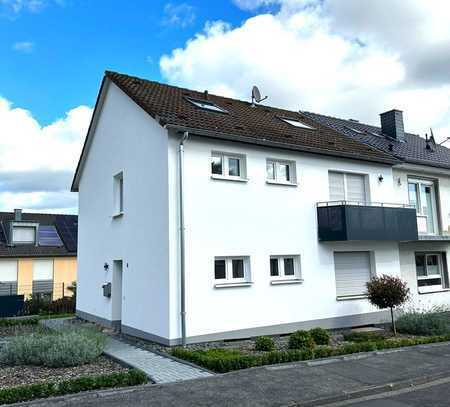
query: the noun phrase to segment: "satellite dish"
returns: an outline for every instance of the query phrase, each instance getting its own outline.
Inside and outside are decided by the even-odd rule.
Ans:
[[[262,97],[259,89],[257,86],[253,86],[252,91],[252,107],[255,107],[255,102],[258,103],[262,102],[263,100],[267,99],[267,96],[263,97]]]

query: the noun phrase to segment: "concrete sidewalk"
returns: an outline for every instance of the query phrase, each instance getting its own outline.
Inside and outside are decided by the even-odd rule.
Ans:
[[[39,406],[76,406],[117,407],[122,406],[145,407],[178,407],[223,406],[238,407],[292,406],[325,405],[332,402],[403,388],[444,377],[450,377],[450,342],[375,353],[354,355],[338,360],[303,362],[254,368],[211,377],[206,379],[199,379],[170,384],[141,386],[133,389],[115,390],[95,392],[25,404]]]

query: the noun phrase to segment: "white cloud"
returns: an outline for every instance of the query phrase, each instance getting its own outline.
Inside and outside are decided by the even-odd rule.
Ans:
[[[0,209],[5,210],[10,210],[16,207],[67,211],[71,212],[76,211],[76,195],[69,192],[71,179],[77,163],[93,110],[85,106],[80,106],[69,111],[64,117],[46,126],[41,126],[29,111],[19,108],[13,107],[11,103],[4,98],[0,98],[0,132],[2,139],[0,146]]]
[[[29,53],[33,51],[35,46],[34,42],[28,41],[20,41],[22,42],[17,42],[13,44],[13,49],[16,51],[24,53]]]
[[[44,8],[47,4],[46,0],[0,0],[0,8],[5,12],[9,12],[17,14],[23,11],[27,11],[33,13],[38,12]]]
[[[162,22],[163,25],[185,28],[193,24],[195,20],[196,16],[195,12],[194,7],[186,3],[175,4],[173,3],[167,3],[164,8],[164,14]]]
[[[362,8],[360,0],[233,0],[241,8],[258,11],[259,7],[278,5],[278,12],[264,13],[250,17],[239,26],[233,27],[222,21],[208,23],[202,31],[189,40],[183,48],[176,49],[161,58],[160,66],[163,77],[174,84],[245,99],[249,99],[251,86],[257,84],[269,98],[268,103],[297,110],[304,109],[349,118],[354,118],[377,124],[379,113],[395,107],[404,110],[407,130],[423,134],[432,125],[439,140],[446,137],[450,122],[450,72],[447,68],[450,62],[450,4],[438,0],[426,2],[419,0],[376,0]]]

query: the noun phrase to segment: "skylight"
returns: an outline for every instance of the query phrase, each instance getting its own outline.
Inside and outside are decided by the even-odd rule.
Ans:
[[[359,134],[364,134],[364,132],[358,129],[352,127],[346,126],[345,127],[345,128]]]
[[[224,113],[228,113],[226,110],[218,106],[212,102],[211,101],[188,98],[187,98],[189,102],[202,109],[207,110]]]
[[[293,126],[302,128],[311,129],[315,130],[315,128],[305,124],[296,119],[290,118],[280,117],[281,120]]]

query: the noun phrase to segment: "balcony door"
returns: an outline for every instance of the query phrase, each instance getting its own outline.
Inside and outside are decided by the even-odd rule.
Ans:
[[[435,186],[432,181],[415,179],[409,179],[408,181],[409,203],[415,207],[417,212],[417,216],[418,230],[419,234],[429,234],[431,235],[438,234],[436,198]]]

